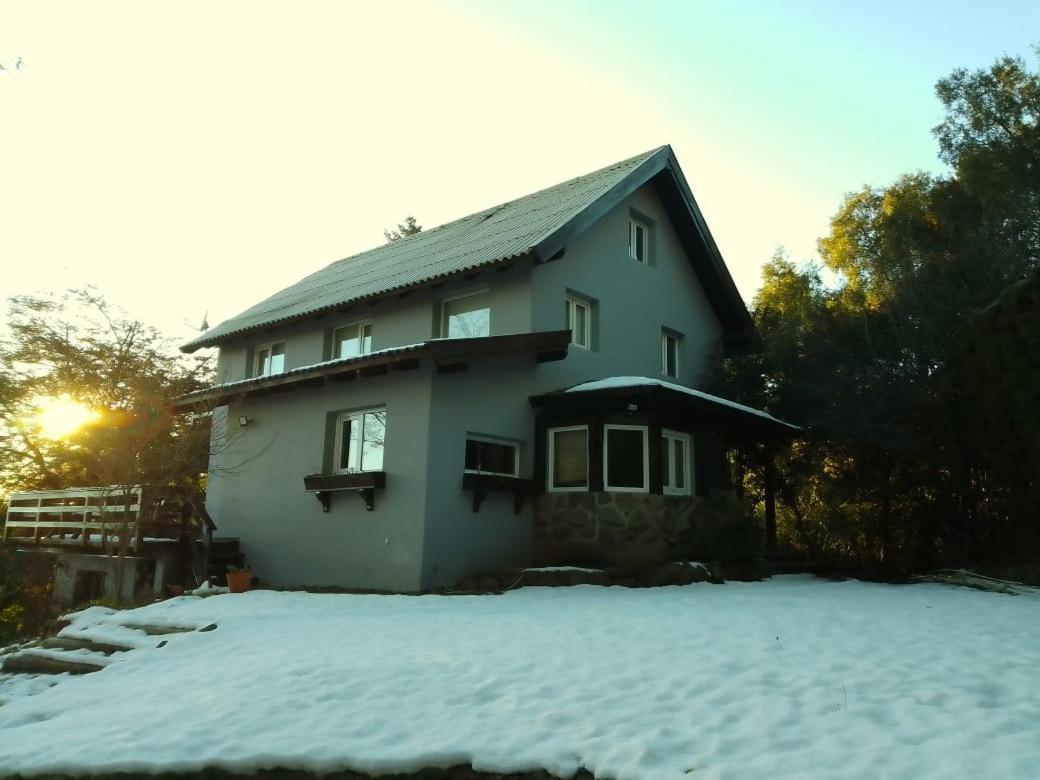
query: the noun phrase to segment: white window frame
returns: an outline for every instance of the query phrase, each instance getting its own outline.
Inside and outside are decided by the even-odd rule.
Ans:
[[[287,356],[286,341],[283,339],[262,344],[255,347],[253,355],[254,364],[253,369],[254,371],[253,378],[269,376],[276,376],[286,371],[285,360]],[[273,348],[280,345],[282,346],[283,366],[280,372],[273,372],[261,373],[262,362],[260,359],[260,353],[266,350],[270,359]]]
[[[592,328],[591,324],[592,314],[592,305],[589,301],[573,296],[567,296],[567,323],[568,327],[571,332],[571,339],[570,344],[586,350],[591,350],[591,342]],[[579,307],[585,310],[583,343],[575,339],[575,329],[574,325],[577,320],[576,311]]]
[[[547,479],[546,484],[548,492],[588,492],[590,488],[590,430],[588,425],[574,425],[548,428],[547,433]],[[586,481],[584,486],[555,486],[553,482],[555,447],[555,433],[560,432],[572,431],[575,430],[584,430],[586,435]]]
[[[634,217],[629,217],[629,233],[628,250],[630,258],[640,263],[645,265],[649,264],[649,226],[644,222]],[[638,241],[638,236],[637,227],[642,229],[642,242]],[[639,250],[641,247],[643,258],[639,259]]]
[[[475,470],[464,467],[464,473],[475,474],[481,474],[511,477],[518,478],[520,465],[520,442],[509,439],[503,439],[475,434],[466,434],[466,442],[473,441],[511,447],[513,448],[513,470],[511,473],[483,470]]]
[[[361,348],[360,356],[370,354],[372,350],[364,351],[364,341],[361,330],[366,326],[372,329],[373,320],[368,319],[352,321],[343,323],[334,327],[332,331],[332,354],[331,359],[341,359],[338,353],[338,341],[335,335],[342,330],[354,326],[359,327],[359,344]]]
[[[681,496],[693,494],[692,475],[692,458],[693,454],[692,445],[692,438],[690,434],[664,429],[662,433],[662,439],[668,443],[669,458],[668,462],[669,466],[668,473],[662,473],[663,494]],[[671,444],[677,441],[683,444],[684,459],[684,488],[675,488],[675,466],[674,451]]]
[[[603,429],[603,486],[605,491],[612,492],[650,493],[649,464],[649,430],[647,426],[637,425],[611,424],[604,424]],[[607,433],[611,430],[637,430],[642,432],[643,438],[643,488],[635,488],[628,486],[613,487],[609,484],[608,475],[609,453],[609,437]]]
[[[335,433],[332,470],[334,474],[345,474],[364,473],[361,468],[361,463],[364,446],[364,415],[373,413],[386,412],[386,407],[373,407],[360,410],[341,412],[336,416],[335,425]],[[355,420],[358,427],[359,435],[357,440],[358,444],[356,454],[356,467],[349,465],[346,469],[339,466],[343,443],[343,422],[348,419]],[[386,422],[384,418],[384,458],[385,456],[385,440]]]
[[[663,376],[675,379],[678,378],[680,371],[680,345],[682,340],[682,336],[664,328],[661,333],[661,347],[662,365],[661,372]],[[670,340],[674,342],[675,346],[675,373],[671,375],[668,371],[668,345]]]
[[[488,295],[488,336],[491,336],[491,311],[490,288],[483,289],[445,298],[440,300],[439,338],[449,338],[448,333],[448,325],[447,304],[460,300],[481,295]],[[469,337],[451,337],[454,338],[471,338]]]

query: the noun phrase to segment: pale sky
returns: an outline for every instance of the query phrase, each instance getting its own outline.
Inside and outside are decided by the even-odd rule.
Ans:
[[[0,1],[0,296],[93,283],[112,301],[183,342],[207,310],[212,325],[336,259],[382,243],[382,230],[412,212],[426,228],[671,142],[741,291],[749,301],[759,285],[760,267],[781,244],[794,259],[808,259],[845,192],[916,169],[940,170],[929,130],[941,117],[933,83],[955,66],[984,67],[1003,52],[1026,55],[1040,28],[1040,3],[927,2],[855,5],[836,2],[448,2],[442,3],[72,2]]]

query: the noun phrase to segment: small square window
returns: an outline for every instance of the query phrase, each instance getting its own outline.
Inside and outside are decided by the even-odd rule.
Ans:
[[[592,306],[589,302],[569,296],[566,302],[567,327],[571,332],[571,344],[586,349],[591,349],[591,334]]]
[[[584,491],[588,489],[588,426],[572,426],[568,427],[548,429],[548,489],[554,491]]]
[[[663,492],[668,495],[690,495],[692,491],[691,478],[690,435],[666,430],[662,432],[662,460]]]
[[[340,359],[360,356],[371,353],[372,341],[372,322],[362,322],[348,325],[338,328],[334,331],[332,359]]]
[[[641,263],[646,263],[648,259],[649,238],[649,230],[646,224],[636,219],[629,219],[629,254],[631,258]]]
[[[519,476],[519,447],[516,443],[489,439],[473,436],[468,436],[466,441],[465,464],[465,471],[470,473],[487,474],[514,477]]]
[[[254,376],[259,377],[283,373],[285,369],[285,342],[279,342],[258,347],[255,352]]]
[[[662,333],[662,373],[666,376],[677,379],[679,370],[679,349],[681,337],[675,333],[664,331]]]
[[[490,294],[486,291],[446,300],[442,303],[441,337],[452,338],[463,338],[484,337],[490,335]]]

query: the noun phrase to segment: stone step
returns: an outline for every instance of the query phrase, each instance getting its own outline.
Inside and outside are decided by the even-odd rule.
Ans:
[[[45,639],[41,644],[42,648],[60,650],[76,650],[83,649],[108,655],[117,652],[131,651],[132,647],[106,642],[102,642],[86,639],[56,636]]]
[[[14,674],[59,674],[64,673],[77,674],[87,674],[99,671],[106,667],[102,664],[96,664],[80,658],[67,660],[58,658],[52,655],[35,654],[32,650],[25,650],[5,657],[0,672]]]
[[[196,631],[203,632],[211,631],[217,628],[216,624],[212,623],[202,627],[190,626],[158,625],[130,623],[123,623],[122,626],[135,630],[139,630],[149,635],[162,635],[178,633],[187,633]]]

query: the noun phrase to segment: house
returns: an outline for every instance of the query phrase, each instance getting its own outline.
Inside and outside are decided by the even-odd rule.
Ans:
[[[207,507],[221,534],[236,537],[256,574],[274,585],[314,585],[417,591],[451,584],[466,574],[506,567],[667,557],[705,494],[727,484],[720,439],[772,443],[790,437],[793,427],[766,414],[700,391],[709,382],[714,350],[746,348],[753,338],[751,320],[670,148],[665,146],[569,181],[331,264],[200,335],[182,350],[219,347],[218,384],[177,400],[177,408],[215,413]]]

